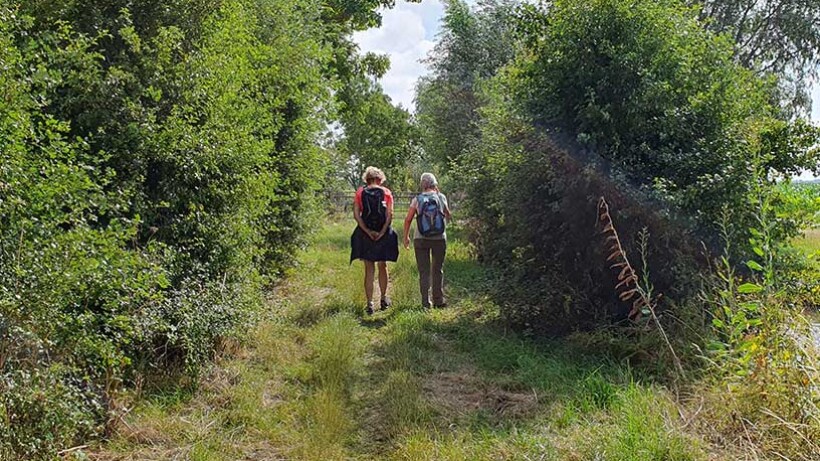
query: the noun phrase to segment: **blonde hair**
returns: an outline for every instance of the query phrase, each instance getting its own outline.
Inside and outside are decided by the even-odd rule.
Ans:
[[[370,184],[377,181],[382,182],[386,181],[386,176],[384,172],[380,169],[372,166],[368,166],[362,176],[363,181],[367,184]]]

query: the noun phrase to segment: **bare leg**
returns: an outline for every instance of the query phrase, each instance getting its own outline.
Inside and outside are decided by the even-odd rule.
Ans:
[[[368,304],[372,303],[373,297],[374,286],[375,270],[375,263],[371,261],[364,261],[365,274],[364,283],[365,293],[367,300]]]
[[[379,275],[379,284],[381,295],[381,299],[384,299],[387,295],[389,276],[386,262],[383,261],[378,263]]]

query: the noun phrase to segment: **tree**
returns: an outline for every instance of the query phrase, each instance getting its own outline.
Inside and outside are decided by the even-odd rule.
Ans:
[[[771,104],[772,84],[734,61],[734,45],[729,38],[704,29],[692,11],[676,0],[628,2],[619,0],[553,1],[542,30],[535,32],[530,57],[521,61],[519,99],[537,123],[564,131],[612,163],[642,187],[652,188],[680,206],[707,227],[716,222],[719,211],[727,202],[735,209],[743,209],[746,193],[755,179],[750,167],[760,155],[765,177],[793,174],[816,163],[809,136],[786,137],[794,141],[770,144],[771,150],[757,151],[746,147],[778,125],[779,109]]]
[[[482,82],[490,78],[513,57],[512,18],[516,2],[505,0],[482,0],[474,13],[463,0],[448,1],[439,40],[427,61],[432,71],[431,75],[421,79],[417,86],[416,106],[418,123],[422,134],[425,155],[445,168],[462,154],[478,138],[477,121],[479,117],[478,110],[481,106],[480,89]]]
[[[224,338],[243,334],[256,316],[262,284],[281,274],[309,233],[311,212],[327,162],[319,138],[343,103],[336,97],[343,83],[386,68],[384,57],[362,56],[350,45],[350,31],[372,24],[380,16],[376,8],[393,2],[362,0],[169,0],[85,2],[74,0],[0,0],[0,229],[0,459],[54,459],[56,450],[103,433],[115,394],[148,367],[194,374]],[[389,112],[377,96],[366,96],[361,103],[376,123],[407,120],[407,114]]]
[[[715,32],[729,34],[735,45],[735,59],[742,65],[764,75],[770,74],[778,76],[781,80],[782,99],[794,110],[805,111],[810,107],[810,96],[807,89],[810,80],[818,76],[817,70],[820,63],[820,0],[766,0],[760,1],[738,0],[707,0],[689,3],[700,7],[700,16],[707,28]]]
[[[406,175],[405,166],[416,150],[418,134],[412,116],[407,110],[393,105],[389,97],[384,94],[382,88],[366,78],[362,78],[355,90],[348,86],[348,106],[341,112],[340,122],[343,133],[336,146],[339,156],[336,162],[341,174],[351,187],[356,187],[361,184],[361,173],[367,165],[374,165],[384,169],[390,180],[397,184],[403,184],[402,178]]]

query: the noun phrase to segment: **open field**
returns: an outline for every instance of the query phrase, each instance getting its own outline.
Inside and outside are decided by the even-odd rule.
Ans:
[[[820,251],[820,229],[810,229],[805,231],[804,235],[795,239],[794,244],[799,248],[809,253],[816,253]]]

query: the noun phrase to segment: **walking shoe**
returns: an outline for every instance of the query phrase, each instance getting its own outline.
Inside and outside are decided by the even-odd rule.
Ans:
[[[372,301],[368,301],[366,308],[366,311],[367,315],[373,315],[374,311],[373,309],[374,305]]]
[[[382,298],[380,304],[381,310],[385,310],[391,306],[392,304],[392,300],[388,297],[386,296]]]
[[[447,302],[443,300],[439,302],[436,302],[432,305],[436,308],[446,308],[447,306]]]

